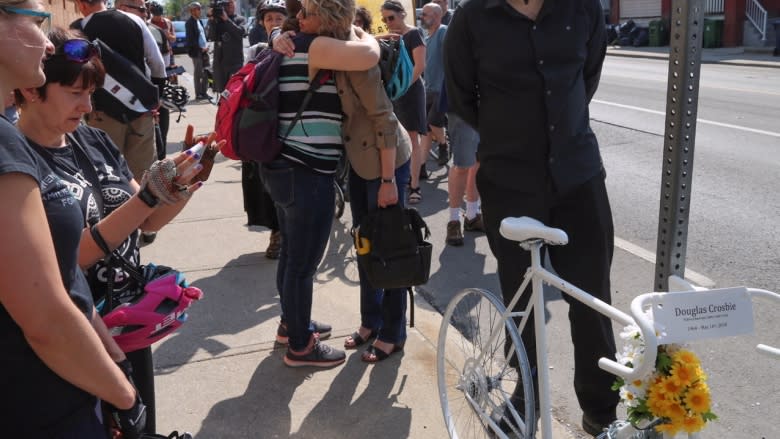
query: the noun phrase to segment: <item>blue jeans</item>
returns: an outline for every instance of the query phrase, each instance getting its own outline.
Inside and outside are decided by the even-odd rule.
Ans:
[[[361,326],[378,332],[378,339],[383,342],[395,344],[403,342],[406,338],[406,316],[407,298],[406,289],[389,289],[385,290],[374,288],[368,281],[364,271],[358,264],[358,271],[360,283],[360,298]],[[349,184],[350,202],[354,225],[359,225],[365,215],[378,208],[378,191],[382,179],[364,180],[351,169],[349,177]],[[395,170],[395,177],[399,198],[399,203],[403,208],[406,204],[405,195],[405,187],[410,177],[410,165],[408,161]]]
[[[282,312],[282,320],[287,326],[290,348],[297,351],[303,350],[308,344],[312,333],[311,319],[313,276],[323,256],[330,234],[335,208],[334,176],[316,173],[306,167],[295,165],[284,159],[280,159],[261,166],[261,176],[269,193],[275,204],[282,238],[282,244],[277,271],[277,289],[280,295]]]

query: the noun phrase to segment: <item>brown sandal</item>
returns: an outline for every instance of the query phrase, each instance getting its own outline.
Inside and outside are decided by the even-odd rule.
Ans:
[[[265,253],[265,257],[269,259],[279,259],[280,255],[281,247],[281,241],[282,239],[280,230],[274,230],[271,234],[268,246]]]

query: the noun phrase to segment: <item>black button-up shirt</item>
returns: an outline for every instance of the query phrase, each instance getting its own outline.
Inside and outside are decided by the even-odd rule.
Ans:
[[[588,105],[597,87],[606,51],[604,17],[599,0],[545,0],[536,20],[531,20],[511,7],[505,0],[465,0],[457,8],[445,38],[444,57],[449,110],[457,114],[479,131],[481,138],[478,155],[484,174],[496,184],[504,187],[536,192],[545,189],[550,179],[555,190],[564,193],[587,181],[603,169],[596,138],[589,125]]]

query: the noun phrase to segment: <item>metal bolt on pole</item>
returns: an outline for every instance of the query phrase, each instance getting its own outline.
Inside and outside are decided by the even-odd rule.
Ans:
[[[668,279],[671,274],[684,278],[688,224],[693,172],[693,165],[703,30],[703,0],[673,0],[670,28],[670,43],[668,83],[663,158],[656,265],[654,287],[656,291],[668,291]]]

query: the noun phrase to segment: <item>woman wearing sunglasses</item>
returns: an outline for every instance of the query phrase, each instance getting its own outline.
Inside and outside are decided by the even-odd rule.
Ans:
[[[2,357],[0,364],[0,423],[3,437],[36,438],[105,438],[105,431],[96,413],[96,396],[121,410],[136,406],[136,391],[106,350],[91,323],[97,320],[88,283],[78,265],[78,248],[83,229],[83,214],[76,203],[71,190],[29,146],[22,135],[4,118],[0,116],[0,191],[3,195],[3,207],[0,212],[0,350]],[[48,24],[50,17],[40,1],[0,0],[0,49],[5,54],[0,60],[0,93],[4,96],[16,88],[32,88],[41,86],[45,80],[41,61],[54,50],[41,28]]]
[[[65,184],[69,187],[83,223],[88,228],[82,233],[78,255],[78,264],[85,272],[95,301],[103,298],[108,288],[108,279],[113,275],[113,291],[133,290],[135,284],[125,272],[118,272],[103,259],[105,255],[96,242],[102,239],[110,249],[117,249],[124,259],[137,265],[140,259],[137,244],[139,231],[157,231],[178,214],[188,201],[190,195],[202,185],[204,165],[196,154],[180,153],[174,158],[156,162],[145,172],[140,184],[131,173],[125,160],[105,132],[82,124],[82,117],[91,111],[91,96],[95,89],[103,84],[106,73],[93,43],[76,37],[76,32],[56,29],[48,35],[55,46],[55,51],[42,65],[47,78],[42,86],[16,89],[16,100],[22,111],[18,126],[32,148]],[[148,409],[149,432],[154,432],[154,392],[151,347],[127,354],[133,372],[133,378]],[[103,337],[113,360],[128,370],[125,356],[111,338],[98,316],[93,323]]]
[[[386,26],[391,35],[379,35],[377,38],[402,38],[413,64],[412,84],[404,95],[393,102],[395,113],[411,138],[412,144],[411,173],[409,184],[409,203],[414,204],[419,203],[422,199],[420,187],[420,178],[427,178],[425,163],[427,152],[421,148],[419,136],[426,135],[428,128],[424,85],[421,77],[425,69],[426,50],[422,33],[418,28],[405,24],[407,14],[405,9],[399,0],[386,0],[381,7],[382,21]]]

